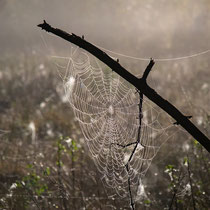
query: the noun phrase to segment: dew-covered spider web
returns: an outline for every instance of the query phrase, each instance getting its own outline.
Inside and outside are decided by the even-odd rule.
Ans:
[[[162,111],[145,97],[142,106],[141,113],[139,113],[140,95],[133,86],[95,58],[81,49],[72,47],[71,52],[69,57],[65,57],[53,56],[62,75],[65,92],[64,100],[69,102],[74,112],[76,119],[79,123],[91,154],[97,167],[101,174],[102,179],[106,186],[110,187],[119,195],[123,197],[128,196],[128,178],[133,191],[133,189],[137,190],[142,178],[146,173],[153,159],[162,145],[169,137],[166,131],[169,126],[164,126],[159,123]],[[126,165],[129,165],[129,170],[126,169]],[[140,137],[137,136],[140,129]],[[139,117],[142,118],[140,123]]]

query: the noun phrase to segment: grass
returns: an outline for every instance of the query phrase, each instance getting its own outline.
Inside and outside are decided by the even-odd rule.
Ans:
[[[91,158],[78,125],[68,104],[61,100],[63,92],[61,79],[51,61],[45,58],[32,57],[25,55],[5,57],[0,59],[0,119],[1,139],[0,144],[1,148],[0,155],[0,208],[20,210],[29,209],[129,209],[129,199],[111,198],[112,190],[103,186],[100,175]],[[169,140],[170,144],[165,144],[155,159],[143,182],[148,197],[136,202],[137,208],[148,209],[161,209],[169,207],[175,191],[177,190],[171,207],[182,209],[193,208],[191,193],[181,197],[177,196],[189,182],[187,168],[185,167],[187,154],[190,162],[191,179],[196,207],[198,209],[208,209],[210,189],[209,180],[210,156],[197,142],[192,140],[184,132],[177,132],[175,138]],[[166,73],[171,64],[158,65],[158,71],[154,70],[149,80],[161,94],[172,102],[187,114],[193,114],[193,121],[210,137],[210,113],[208,101],[210,101],[210,83],[209,62],[204,58],[199,60],[195,59],[192,63],[185,61],[173,66],[171,73]],[[182,182],[177,179],[179,172],[184,177]],[[185,144],[190,145],[188,150],[182,149]],[[166,118],[161,116],[159,119],[164,122]],[[169,176],[173,171],[173,179]],[[183,69],[183,74],[177,71]],[[167,75],[166,79],[160,75]],[[177,85],[178,80],[182,86]],[[166,166],[168,170],[166,174],[165,170]],[[34,131],[35,137],[31,136]]]

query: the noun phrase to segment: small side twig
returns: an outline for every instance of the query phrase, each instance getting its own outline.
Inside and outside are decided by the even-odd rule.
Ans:
[[[41,208],[37,200],[34,196],[33,192],[26,186],[22,183],[21,184],[22,186],[26,191],[31,198],[31,199],[39,210],[41,210]]]
[[[176,188],[174,188],[174,192],[170,203],[169,210],[171,210],[173,205],[173,203],[176,197],[178,190],[179,186]],[[181,175],[182,171],[180,170],[178,178],[178,183],[180,186],[182,178]]]
[[[192,118],[191,114],[190,116],[184,116],[188,119],[191,119]],[[179,122],[175,122],[172,124],[176,125],[180,125],[180,123]]]
[[[126,148],[133,145],[137,143],[136,140],[135,142],[129,143],[125,145],[117,143],[111,143],[113,144],[123,148]]]
[[[193,204],[193,209],[196,210],[196,205],[194,195],[192,184],[191,173],[190,162],[188,154],[187,156],[187,167],[189,179],[191,191],[192,202]]]
[[[126,169],[128,173],[128,187],[130,198],[130,202],[132,209],[133,210],[135,210],[135,206],[133,200],[131,189],[131,186],[129,174],[130,169],[129,166],[133,156],[134,156],[135,153],[138,146],[138,144],[140,144],[141,129],[142,119],[142,113],[143,97],[143,93],[139,92],[140,99],[139,108],[139,126],[137,140],[134,148],[126,164]]]
[[[57,164],[58,170],[57,168],[58,179],[59,189],[59,193],[61,198],[60,203],[62,210],[64,206],[64,208],[66,210],[67,210],[66,198],[65,193],[65,189],[63,185],[61,174],[61,164],[62,166],[61,157],[62,150],[61,145],[61,141],[60,139],[58,143],[57,158]]]
[[[152,69],[152,68],[155,63],[153,59],[151,57],[150,62],[144,72],[142,78],[145,82],[149,74]]]

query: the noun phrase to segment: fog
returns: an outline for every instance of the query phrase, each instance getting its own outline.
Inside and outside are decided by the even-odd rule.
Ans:
[[[210,42],[209,38],[210,30],[210,4],[209,0],[184,0],[180,1],[174,0],[169,1],[165,0],[143,0],[123,1],[117,0],[113,1],[109,0],[105,1],[93,0],[86,1],[78,0],[47,0],[43,1],[39,0],[9,0],[0,0],[0,38],[1,54],[9,53],[38,51],[36,52],[40,53],[44,50],[44,44],[42,40],[40,30],[36,25],[42,22],[43,18],[53,26],[80,35],[84,35],[87,40],[108,49],[138,57],[153,57],[164,58],[176,56],[183,56],[203,51],[210,48]]]
[[[108,85],[103,85],[107,91],[100,91],[103,99],[121,97],[120,101],[131,103],[124,86],[116,83],[114,74],[99,63],[102,79],[98,79],[98,73],[90,72],[89,66],[82,67],[85,73],[75,73],[73,64],[78,62],[49,56],[69,56],[72,44],[42,30],[36,26],[45,20],[52,26],[80,36],[84,35],[85,40],[103,48],[126,55],[141,58],[155,58],[156,62],[147,80],[148,84],[161,96],[179,109],[186,116],[192,116],[191,121],[204,133],[210,138],[210,52],[201,54],[210,48],[210,0],[82,0],[0,0],[0,136],[1,157],[0,172],[0,209],[37,209],[35,205],[40,205],[40,209],[75,209],[128,209],[130,203],[125,199],[114,199],[110,196],[113,190],[107,188],[101,183],[102,177],[95,165],[79,128],[79,114],[75,115],[64,97],[67,84],[73,87],[69,92],[75,90],[75,94],[72,98],[78,98],[85,108],[81,105],[71,105],[75,109],[81,109],[85,119],[89,120],[86,127],[91,129],[85,135],[90,136],[99,135],[101,139],[96,145],[103,142],[101,149],[105,145],[106,135],[111,146],[123,146],[127,137],[130,142],[134,132],[124,129],[125,120],[135,127],[133,118],[126,116],[131,113],[128,107],[121,118],[116,121],[119,125],[119,132],[127,133],[126,138],[122,138],[123,144],[113,143],[117,138],[113,135],[112,120],[108,121],[110,125],[98,132],[100,126],[94,121],[102,121],[87,116],[100,114],[104,112],[89,114],[86,109],[97,110],[89,103],[93,100],[86,100],[86,92],[92,94],[92,98],[99,99],[89,86],[93,81],[97,91],[103,89],[98,84],[107,80],[107,71],[110,75]],[[146,151],[140,158],[146,162],[144,155],[148,153],[147,147],[148,143],[147,139],[153,139],[158,152],[143,180],[143,186],[148,196],[143,197],[136,201],[137,209],[168,209],[169,205],[176,201],[169,209],[194,209],[191,197],[185,189],[192,182],[196,204],[196,209],[208,209],[210,205],[209,171],[210,165],[210,159],[209,155],[194,138],[182,129],[178,122],[168,116],[164,111],[152,104],[148,103],[144,96],[143,113],[136,116],[143,116],[143,126],[141,138],[145,138]],[[149,62],[130,58],[114,53],[107,54],[119,59],[120,64],[133,74],[141,76]],[[109,113],[107,119],[114,113],[111,102],[108,107]],[[177,197],[180,192],[186,193],[185,198]],[[77,79],[78,89],[84,91],[76,91],[75,78]],[[121,94],[114,89],[118,87],[122,89]],[[157,59],[170,59],[164,63]],[[151,113],[152,124],[147,121]],[[175,182],[170,178],[173,171]],[[140,170],[143,164],[136,164]],[[172,59],[182,56],[180,60]],[[78,54],[84,56],[79,49]],[[150,132],[154,125],[154,133]],[[79,96],[85,96],[81,101]],[[96,109],[103,110],[103,106]],[[126,148],[124,156],[128,153]],[[121,157],[117,152],[115,156]],[[156,130],[161,130],[160,135]],[[110,136],[105,134],[110,131]],[[134,169],[132,174],[137,173]],[[95,125],[96,131],[92,129]]]

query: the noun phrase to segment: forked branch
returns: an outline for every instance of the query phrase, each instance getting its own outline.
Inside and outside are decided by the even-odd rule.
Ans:
[[[116,61],[110,57],[104,52],[92,44],[88,42],[82,38],[74,34],[69,34],[66,32],[56,28],[51,27],[45,20],[44,23],[37,25],[48,32],[52,33],[82,48],[90,53],[96,57],[108,66],[114,71],[138,89],[143,94],[166,112],[180,125],[190,134],[210,153],[210,141],[207,136],[206,136],[190,121],[188,117],[184,115],[174,106],[166,100],[161,97],[158,93],[147,84],[146,79],[151,69],[155,62],[150,61],[151,65],[148,65],[148,69],[143,77],[139,79],[133,75],[124,68]]]

